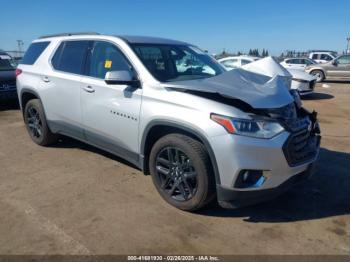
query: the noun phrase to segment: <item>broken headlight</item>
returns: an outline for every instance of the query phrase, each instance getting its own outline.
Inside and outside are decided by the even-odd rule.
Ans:
[[[284,129],[278,122],[274,121],[270,121],[262,119],[250,119],[252,120],[244,119],[238,119],[215,114],[211,114],[211,119],[225,128],[228,132],[232,134],[245,136],[257,138],[261,138],[268,139],[273,137],[284,131]]]

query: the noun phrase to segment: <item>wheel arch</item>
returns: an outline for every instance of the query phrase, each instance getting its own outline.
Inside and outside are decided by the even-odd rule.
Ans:
[[[178,133],[187,135],[194,139],[195,139],[202,143],[207,151],[208,152],[215,178],[216,184],[220,184],[220,178],[217,164],[214,152],[211,147],[209,142],[205,135],[199,130],[193,128],[193,127],[172,121],[164,120],[154,120],[148,124],[144,130],[141,141],[141,145],[140,152],[142,156],[142,163],[144,173],[147,175],[149,174],[149,164],[148,166],[150,152],[155,142],[162,137],[168,134],[173,133]]]
[[[327,76],[326,71],[326,70],[320,67],[314,67],[316,68],[312,68],[310,71],[310,74],[312,74],[312,72],[318,70],[316,71],[321,71],[323,73],[324,77],[325,80]]]
[[[21,109],[22,113],[24,113],[24,109],[27,102],[33,99],[39,99],[41,102],[41,99],[38,93],[35,91],[27,88],[23,88],[21,91],[19,98],[20,98],[19,104],[20,104]]]

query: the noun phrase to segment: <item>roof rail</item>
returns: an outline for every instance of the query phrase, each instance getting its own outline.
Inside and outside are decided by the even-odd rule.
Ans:
[[[65,33],[53,34],[40,36],[39,39],[41,39],[53,37],[66,36],[83,35],[99,35],[99,33],[95,32],[78,32],[74,33]]]

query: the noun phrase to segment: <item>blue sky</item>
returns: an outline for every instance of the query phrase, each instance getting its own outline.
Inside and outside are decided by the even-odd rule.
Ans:
[[[341,51],[346,49],[346,37],[350,36],[350,1],[346,0],[272,0],[268,1],[250,0],[225,0],[219,1],[191,0],[164,1],[158,0],[114,0],[85,1],[79,0],[33,0],[29,1],[21,0],[1,0],[0,5],[1,12],[0,19],[0,49],[12,50],[17,48],[16,39],[22,39],[27,47],[31,41],[41,35],[61,32],[94,31],[110,34],[129,34],[146,35],[166,37],[185,41],[195,44],[214,53],[222,52],[223,48],[229,51],[247,51],[251,48],[267,48],[272,54],[277,55],[287,49],[305,50],[312,49],[330,49]]]

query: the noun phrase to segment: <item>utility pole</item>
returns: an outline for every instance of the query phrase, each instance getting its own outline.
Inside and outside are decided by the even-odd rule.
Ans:
[[[24,44],[25,43],[21,40],[17,40],[18,48],[18,55],[16,56],[21,57],[22,53],[22,48]]]
[[[347,40],[347,44],[346,53],[350,53],[349,47],[350,37],[348,37]]]

